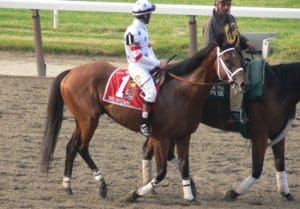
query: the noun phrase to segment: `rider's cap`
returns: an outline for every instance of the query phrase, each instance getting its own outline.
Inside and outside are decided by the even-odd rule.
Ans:
[[[147,0],[137,0],[133,8],[132,13],[134,16],[138,16],[151,13],[156,9],[156,6],[149,1]]]

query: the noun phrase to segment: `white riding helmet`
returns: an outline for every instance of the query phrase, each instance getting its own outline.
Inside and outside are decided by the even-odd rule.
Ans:
[[[156,6],[147,0],[137,0],[133,8],[132,13],[134,16],[138,16],[151,13],[156,9]]]

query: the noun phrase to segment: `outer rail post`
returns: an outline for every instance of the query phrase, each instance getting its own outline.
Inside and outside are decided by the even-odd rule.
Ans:
[[[194,16],[190,16],[189,23],[189,29],[190,37],[189,35],[190,41],[190,56],[191,56],[197,53],[197,24],[196,17]]]
[[[38,71],[38,76],[46,76],[46,65],[44,61],[44,58],[42,44],[42,38],[41,31],[40,20],[39,11],[37,10],[32,10],[32,17],[34,33],[35,49],[36,56],[36,60]]]
[[[54,10],[53,13],[53,28],[56,29],[58,28],[59,20],[58,14],[58,10]]]

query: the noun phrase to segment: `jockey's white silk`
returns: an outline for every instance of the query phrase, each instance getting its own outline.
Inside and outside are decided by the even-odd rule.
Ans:
[[[148,102],[155,102],[157,94],[156,88],[153,79],[151,78],[150,71],[159,66],[160,62],[156,57],[153,51],[149,41],[149,37],[147,28],[145,24],[138,19],[134,19],[133,23],[128,27],[124,35],[124,43],[127,60],[129,64],[128,67],[128,71],[130,75],[138,85],[143,91],[145,93],[144,100]]]
[[[149,71],[153,69],[158,66],[159,66],[160,62],[156,57],[151,47],[147,28],[145,24],[139,20],[138,19],[134,19],[133,23],[128,27],[124,35],[124,43],[127,60],[129,64],[129,68],[141,68],[146,70]],[[131,43],[131,45],[127,45],[126,41],[126,37],[128,34],[132,34],[134,43]],[[137,47],[132,47],[135,46]]]

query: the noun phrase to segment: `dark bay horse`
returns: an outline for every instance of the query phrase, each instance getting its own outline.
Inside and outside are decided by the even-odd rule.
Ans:
[[[295,200],[289,191],[287,175],[285,169],[285,135],[291,124],[291,120],[295,117],[296,106],[300,99],[300,62],[296,63],[273,65],[266,64],[264,81],[263,96],[258,99],[251,101],[247,100],[245,104],[245,110],[250,120],[248,124],[248,129],[252,144],[252,174],[246,178],[237,190],[231,190],[227,192],[226,199],[234,201],[238,196],[247,193],[257,181],[262,173],[265,152],[268,145],[269,138],[273,153],[276,171],[278,189],[282,196],[289,200]],[[202,114],[201,123],[208,125],[208,126],[224,130],[239,132],[238,126],[232,122],[228,121],[228,104],[224,101],[213,99],[207,99],[204,104]],[[153,151],[151,139],[148,139],[144,145],[144,161],[148,161],[152,159]],[[176,159],[174,154],[175,142],[170,142],[169,161],[176,164]],[[144,182],[149,181],[148,176],[151,176],[151,169],[144,169]],[[273,145],[272,141],[280,141]]]
[[[157,99],[157,105],[154,111],[152,121],[152,138],[157,168],[157,176],[148,184],[140,188],[129,196],[128,200],[132,201],[150,192],[166,175],[167,157],[170,138],[175,138],[180,142],[177,147],[181,161],[180,165],[185,192],[184,198],[191,201],[194,197],[189,186],[189,172],[188,161],[190,136],[197,129],[201,116],[201,108],[213,84],[219,79],[234,81],[242,88],[247,87],[247,80],[241,66],[240,57],[233,48],[220,52],[216,45],[210,45],[200,51],[196,55],[177,64],[168,69],[176,79],[167,76]],[[67,146],[63,186],[69,194],[72,194],[71,183],[73,163],[78,152],[94,174],[95,179],[99,182],[100,196],[105,197],[107,193],[106,183],[100,171],[90,156],[88,147],[101,115],[105,113],[118,123],[131,130],[139,131],[141,110],[128,108],[103,101],[104,90],[111,74],[115,71],[116,67],[106,62],[95,62],[90,64],[82,65],[63,72],[55,78],[49,97],[47,120],[41,152],[41,169],[48,172],[50,161],[53,155],[62,121],[64,104],[75,118],[76,127]]]

